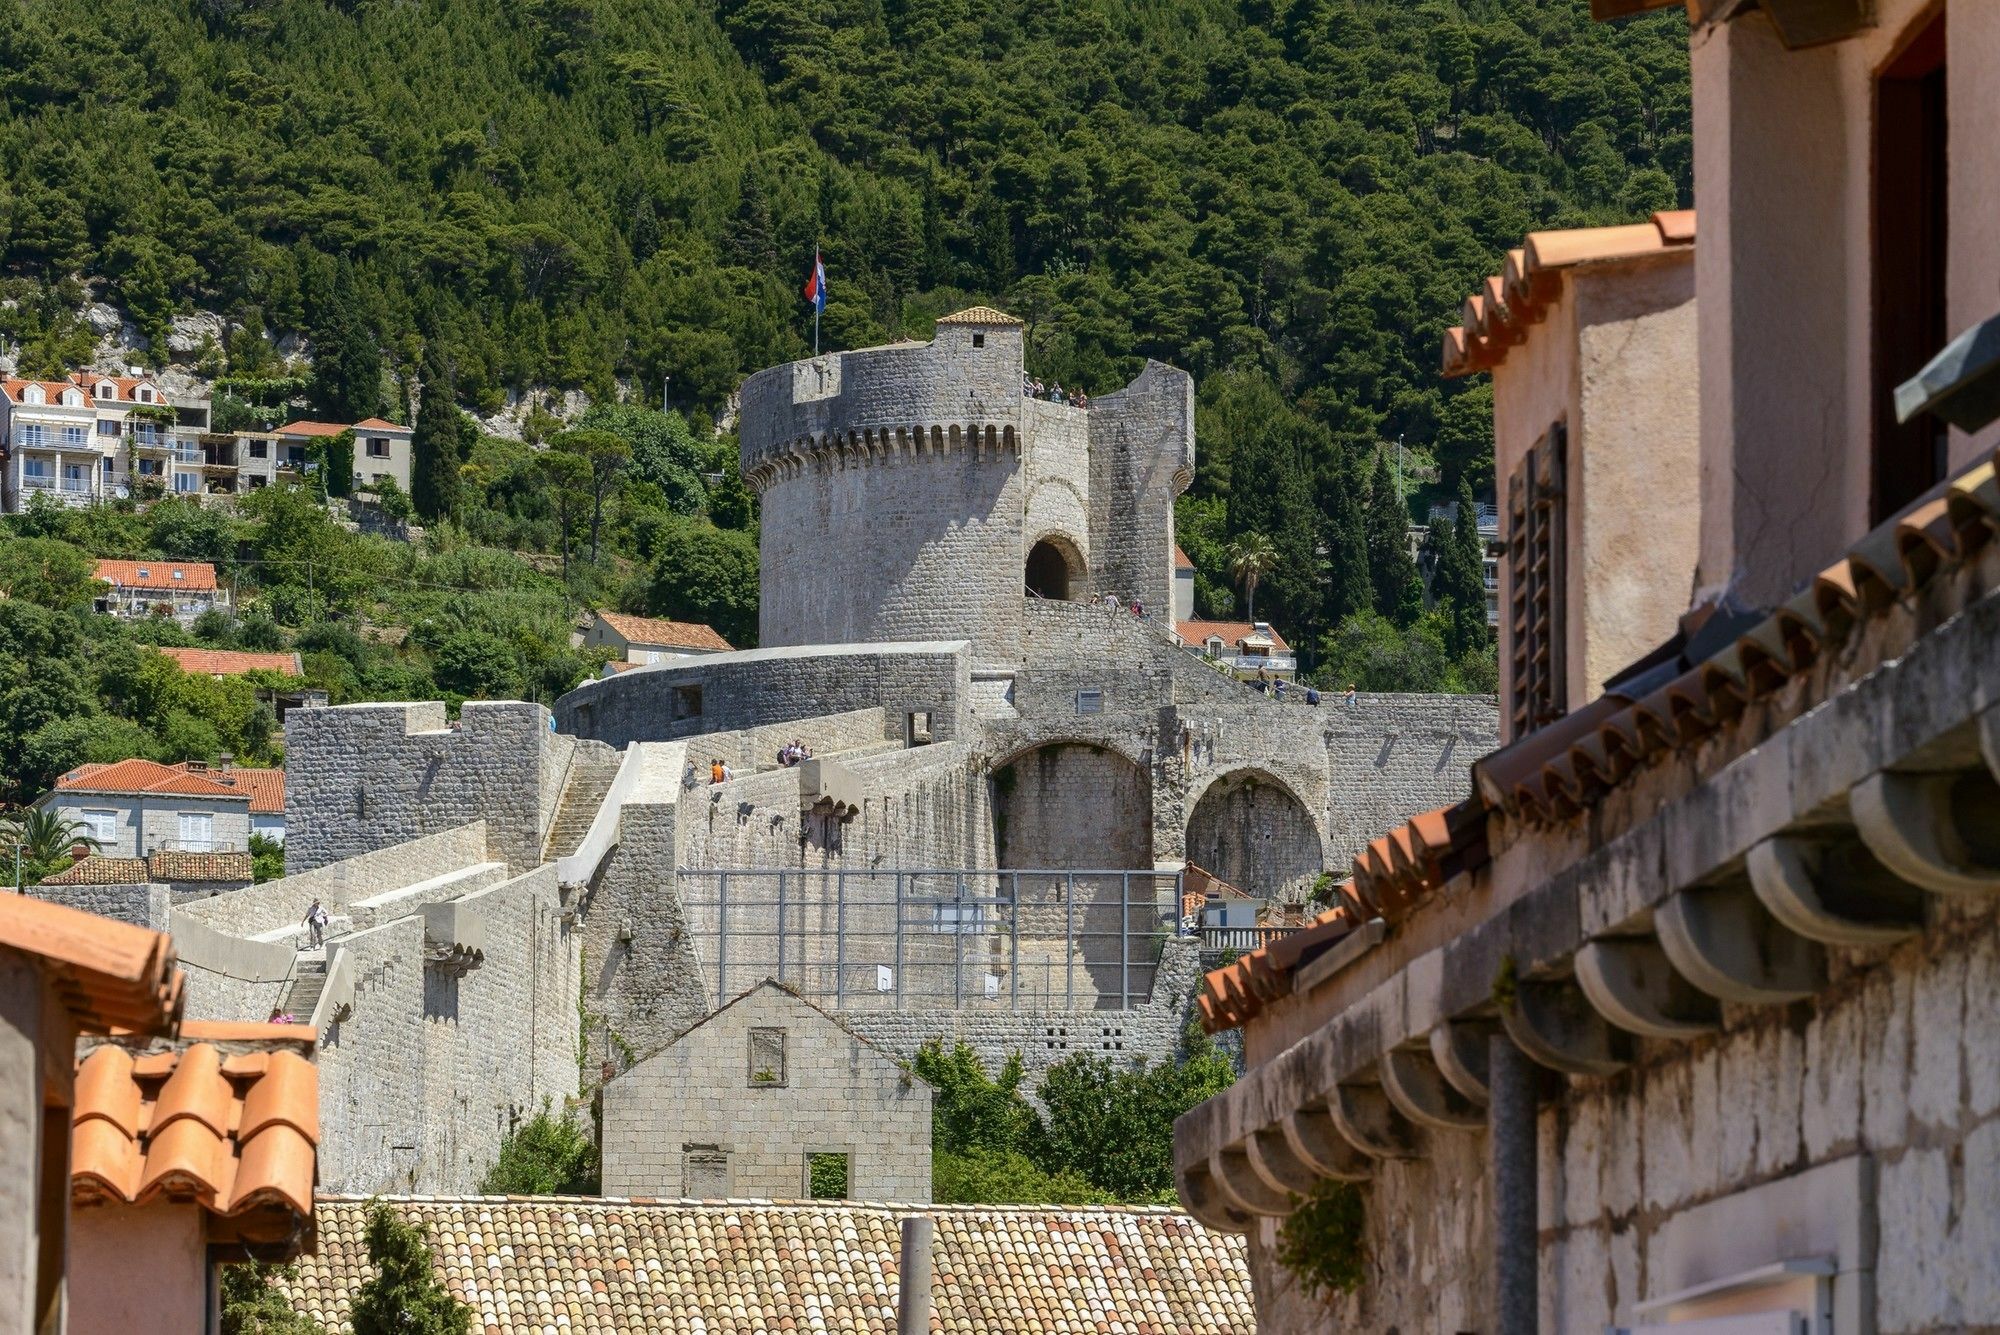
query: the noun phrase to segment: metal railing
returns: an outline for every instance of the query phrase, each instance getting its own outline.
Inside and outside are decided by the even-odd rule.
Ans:
[[[1232,951],[1240,954],[1254,951],[1301,930],[1299,926],[1217,926],[1203,925],[1199,929],[1202,953],[1206,954]]]
[[[1180,874],[1147,870],[1033,869],[703,869],[679,870],[677,880],[690,934],[718,1005],[768,976],[834,1008],[950,1008],[1024,1010],[1123,1010],[1150,1000],[1160,947],[1179,930]]]

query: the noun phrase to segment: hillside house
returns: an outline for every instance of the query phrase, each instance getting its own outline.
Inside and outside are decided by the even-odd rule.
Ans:
[[[55,787],[34,803],[78,823],[108,857],[137,858],[165,849],[204,853],[244,851],[253,832],[284,839],[284,773],[276,769],[239,768],[228,762],[215,766],[193,761],[172,765],[137,758],[105,764],[85,764],[59,777]]]
[[[294,421],[276,429],[274,470],[302,471],[312,445],[332,439],[351,429],[354,435],[351,485],[357,490],[370,490],[380,486],[385,479],[394,481],[405,493],[410,489],[413,430],[372,416],[350,425],[308,420]]]
[[[258,696],[271,704],[279,721],[293,708],[325,706],[328,702],[328,692],[304,685],[300,656],[294,652],[268,652],[236,651],[160,645],[158,651],[175,661],[184,672],[201,674],[220,679],[260,672],[291,680],[284,684],[258,687]]]
[[[1295,675],[1297,664],[1296,657],[1280,633],[1268,622],[1182,620],[1175,623],[1174,632],[1182,645],[1206,658],[1227,668],[1240,678],[1256,678],[1262,673],[1272,677],[1289,679]]]
[[[95,600],[96,612],[126,618],[141,618],[159,614],[169,614],[184,625],[208,610],[227,610],[233,605],[228,590],[219,585],[215,567],[210,563],[163,560],[96,560],[94,575],[106,588]]]
[[[21,511],[34,495],[46,495],[65,504],[80,505],[143,494],[149,490],[194,496],[204,491],[203,454],[198,435],[208,427],[210,402],[205,398],[171,399],[154,379],[79,372],[59,381],[0,380],[0,451],[4,451],[5,468],[0,477],[0,501],[8,513]]]
[[[615,655],[614,663],[634,666],[732,651],[732,646],[708,625],[597,610],[582,638],[582,648],[610,648]]]

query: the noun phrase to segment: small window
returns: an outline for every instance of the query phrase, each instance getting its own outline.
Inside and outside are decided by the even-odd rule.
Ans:
[[[23,391],[22,402],[32,404],[40,404],[45,402],[46,398],[45,392],[39,385],[30,385]]]
[[[1101,689],[1087,689],[1076,692],[1075,706],[1077,714],[1097,714],[1102,712],[1103,702]]]
[[[116,841],[117,812],[109,810],[88,810],[83,813],[83,822],[86,834],[99,843],[108,846]]]
[[[1565,425],[1558,421],[1528,452],[1509,481],[1510,530],[1507,541],[1510,579],[1507,640],[1510,740],[1523,737],[1566,713],[1566,608],[1563,593],[1566,568]]]
[[[806,1155],[805,1192],[808,1199],[848,1199],[850,1192],[850,1156],[845,1152],[814,1152]]]
[[[178,581],[184,579],[184,572],[180,569],[176,568],[171,573],[171,579]]]
[[[748,1058],[748,1083],[751,1088],[778,1088],[786,1086],[786,1030],[774,1028],[753,1028],[750,1032]]]
[[[150,573],[148,568],[144,566],[139,566],[136,571],[137,578],[145,579],[150,577]]]
[[[117,393],[115,385],[108,381],[100,381],[95,388],[95,397],[113,399],[117,398]]]
[[[983,348],[985,344],[985,335],[981,332],[976,332],[971,335],[971,340],[973,348]]]
[[[367,452],[370,458],[389,458],[389,442],[386,438],[376,437],[369,437],[367,441]]]
[[[256,459],[264,459],[268,458],[269,442],[262,440],[250,440],[249,445],[250,457]]]
[[[695,683],[675,686],[671,697],[671,716],[673,721],[701,718],[703,711],[702,685]]]
[[[911,747],[929,744],[932,740],[931,719],[929,711],[914,711],[906,714],[906,744]]]
[[[97,424],[97,434],[106,437],[116,437],[120,435],[120,423],[114,419],[100,419]]]

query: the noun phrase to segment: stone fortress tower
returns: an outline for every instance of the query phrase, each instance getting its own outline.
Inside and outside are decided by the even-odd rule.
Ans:
[[[1111,593],[1164,612],[1171,607],[1174,499],[1192,480],[1193,379],[1182,371],[1153,362],[1128,386],[1079,408],[1024,396],[1023,322],[985,306],[940,318],[933,340],[821,356],[767,369],[748,378],[741,393],[741,468],[762,503],[760,640],[769,646],[921,640],[969,640],[978,663],[1013,662],[1022,655],[1023,589],[1047,599],[1081,601]]]

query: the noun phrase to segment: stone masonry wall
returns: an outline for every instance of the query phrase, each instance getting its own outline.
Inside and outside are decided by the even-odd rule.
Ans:
[[[1209,785],[1195,806],[1188,827],[1186,854],[1190,861],[1253,896],[1295,900],[1308,890],[1324,867],[1323,841],[1311,816],[1290,791],[1255,772],[1238,772]]]
[[[661,741],[791,722],[877,706],[884,711],[887,736],[903,741],[908,713],[927,712],[933,737],[944,739],[960,735],[969,690],[970,646],[957,642],[762,649],[710,656],[691,662],[654,665],[586,683],[557,701],[555,711],[561,731],[623,747],[634,740]],[[675,703],[678,688],[700,688],[701,715],[677,719]]]
[[[995,840],[999,865],[1006,867],[1134,870],[1152,867],[1150,782],[1148,772],[1115,751],[1086,744],[1055,743],[1023,753],[994,774]]]
[[[479,820],[467,824],[321,866],[293,871],[285,877],[230,893],[176,904],[171,911],[232,935],[253,936],[278,929],[297,928],[315,898],[336,918],[353,902],[483,862],[487,857],[487,826]]]
[[[1092,587],[1118,593],[1127,603],[1135,599],[1158,615],[1171,615],[1173,583],[1173,501],[1191,481],[1194,458],[1194,389],[1191,375],[1158,362],[1149,361],[1139,377],[1123,389],[1094,399],[1089,415],[1090,451],[1090,494],[1094,550],[1098,555]]]
[[[807,1195],[807,1155],[834,1152],[849,1155],[849,1199],[929,1202],[931,1195],[931,1088],[824,1014],[775,986],[759,986],[606,1086],[603,1097],[603,1184],[606,1195],[676,1197],[699,1191],[720,1196],[799,1198]],[[687,1172],[685,1150],[727,1156],[726,1177],[697,1177]],[[782,1068],[763,1046],[752,1056],[752,1029],[782,1032]]]
[[[163,884],[108,884],[67,886],[47,885],[31,887],[28,892],[30,896],[108,918],[158,931],[166,930],[170,904],[169,887]]]
[[[1631,1304],[1681,1284],[1669,1267],[1695,1219],[1708,1247],[1742,1248],[1742,1269],[1764,1263],[1754,1222],[1732,1238],[1714,1225],[1734,1195],[1863,1155],[1873,1187],[1873,1221],[1852,1217],[1866,1199],[1823,1211],[1879,1244],[1871,1259],[1874,1327],[1884,1335],[1910,1335],[2000,1327],[2000,1285],[1993,1202],[2000,1197],[2000,1010],[2000,928],[1990,901],[1949,907],[1926,933],[1896,947],[1835,953],[1833,985],[1788,1009],[1726,1010],[1724,1033],[1687,1044],[1642,1044],[1640,1061],[1614,1078],[1572,1081],[1540,1118],[1541,1329],[1581,1332],[1631,1320]],[[1431,1135],[1426,1158],[1382,1162],[1368,1194],[1369,1279],[1357,1296],[1328,1306],[1305,1298],[1274,1261],[1271,1228],[1250,1235],[1261,1331],[1477,1329],[1491,1306],[1484,1134]]]
[[[550,734],[548,709],[523,702],[467,702],[456,726],[448,726],[442,702],[412,704],[375,704],[293,711],[286,717],[288,869],[304,870],[480,819],[487,820],[493,856],[518,873],[539,863],[549,815],[559,795],[560,766],[544,762],[548,748],[567,745]]]

